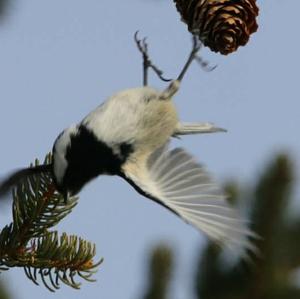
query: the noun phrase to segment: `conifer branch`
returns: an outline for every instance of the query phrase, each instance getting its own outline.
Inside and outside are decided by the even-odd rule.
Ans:
[[[70,213],[76,205],[78,201],[78,197],[69,197],[67,204],[62,196],[56,189],[50,172],[37,175],[34,175],[19,183],[13,191],[13,205],[12,210],[13,218],[13,222],[2,229],[0,233],[0,270],[7,270],[13,267],[23,267],[26,275],[30,280],[36,284],[40,281],[51,291],[55,291],[63,283],[71,287],[78,289],[80,285],[76,278],[81,278],[88,281],[94,281],[91,277],[95,273],[96,269],[101,263],[102,259],[98,262],[94,263],[94,259],[96,252],[95,245],[76,236],[69,236],[64,233],[60,236],[57,231],[49,231],[49,229],[55,225]],[[43,163],[47,164],[51,163],[51,155],[48,155]],[[37,159],[35,164],[38,165]]]

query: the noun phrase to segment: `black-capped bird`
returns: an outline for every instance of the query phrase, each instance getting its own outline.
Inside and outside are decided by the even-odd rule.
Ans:
[[[58,136],[54,143],[52,164],[26,168],[15,172],[0,184],[0,195],[5,193],[22,178],[43,172],[51,172],[57,189],[67,198],[71,195],[78,194],[83,187],[93,179],[102,174],[109,175],[117,175],[123,178],[141,194],[164,206],[186,221],[205,233],[212,239],[230,248],[243,248],[248,249],[252,246],[248,239],[252,234],[246,227],[239,215],[237,210],[229,205],[221,188],[216,184],[205,170],[191,155],[181,148],[169,149],[168,145],[171,138],[183,135],[219,132],[224,130],[209,123],[184,123],[179,120],[172,98],[179,88],[180,83],[188,67],[195,58],[199,59],[197,52],[200,47],[195,37],[193,47],[185,65],[177,80],[173,80],[163,92],[147,86],[120,91],[109,98],[102,104],[84,118],[81,122],[66,129]],[[151,63],[146,54],[146,42],[142,45],[136,36],[136,42],[143,53],[145,70],[149,66],[155,68]]]

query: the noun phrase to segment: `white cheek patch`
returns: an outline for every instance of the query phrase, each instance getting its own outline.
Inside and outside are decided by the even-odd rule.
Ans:
[[[71,140],[71,136],[76,134],[78,131],[78,129],[76,125],[74,125],[63,131],[63,133],[58,138],[55,143],[54,148],[54,174],[56,179],[58,183],[62,183],[63,178],[65,174],[68,164],[66,158],[65,158],[68,146],[70,145]]]
[[[63,177],[65,173],[67,166],[67,162],[64,156],[62,155],[57,154],[55,157],[54,168],[54,174],[57,181],[57,183],[61,184],[62,182]]]

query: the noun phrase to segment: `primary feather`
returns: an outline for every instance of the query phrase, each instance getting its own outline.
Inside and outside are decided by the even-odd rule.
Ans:
[[[202,166],[196,162],[194,158],[184,150],[180,148],[168,151],[166,146],[157,150],[145,160],[133,161],[124,165],[123,169],[125,178],[142,194],[156,201],[169,209],[186,221],[205,233],[212,239],[232,249],[241,248],[252,248],[251,244],[248,239],[252,234],[246,227],[245,223],[240,218],[236,209],[230,206],[227,202],[224,194],[220,187],[216,184]]]

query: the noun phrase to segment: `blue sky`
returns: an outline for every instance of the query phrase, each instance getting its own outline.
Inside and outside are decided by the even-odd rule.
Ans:
[[[1,94],[0,127],[1,136],[0,175],[14,168],[24,166],[37,157],[41,159],[51,150],[54,139],[62,129],[79,120],[103,101],[106,97],[119,90],[142,85],[141,58],[133,41],[133,34],[138,28],[141,35],[148,36],[152,60],[163,69],[167,77],[176,77],[191,47],[190,38],[171,0],[121,0],[81,1],[77,0],[25,1],[15,0],[9,16],[0,29],[0,86]],[[297,165],[297,183],[299,183],[300,151],[300,140],[298,130],[300,126],[299,72],[300,68],[299,55],[300,51],[298,15],[300,2],[296,0],[257,1],[260,7],[259,30],[251,38],[249,44],[232,55],[224,56],[212,53],[207,49],[203,49],[203,57],[219,67],[208,74],[196,65],[191,67],[175,100],[181,119],[187,121],[211,121],[229,130],[226,134],[185,137],[179,143],[195,155],[215,176],[221,182],[228,178],[237,178],[242,184],[255,181],[274,153],[286,151],[291,154]],[[144,286],[144,278],[147,253],[156,243],[165,242],[174,247],[176,255],[176,282],[172,289],[174,299],[188,298],[192,284],[190,276],[194,271],[194,260],[205,237],[166,210],[135,193],[130,186],[118,178],[101,177],[83,189],[79,204],[70,216],[58,226],[59,231],[77,234],[96,243],[99,256],[106,259],[96,275],[98,281],[92,284],[84,283],[80,292],[64,286],[55,296],[42,287],[36,287],[23,274],[22,270],[15,269],[4,275],[15,284],[12,291],[16,298],[42,297],[48,299],[53,297],[128,299],[139,298]],[[10,220],[10,209],[1,212],[2,226]],[[164,84],[152,75],[149,84],[164,89]]]

